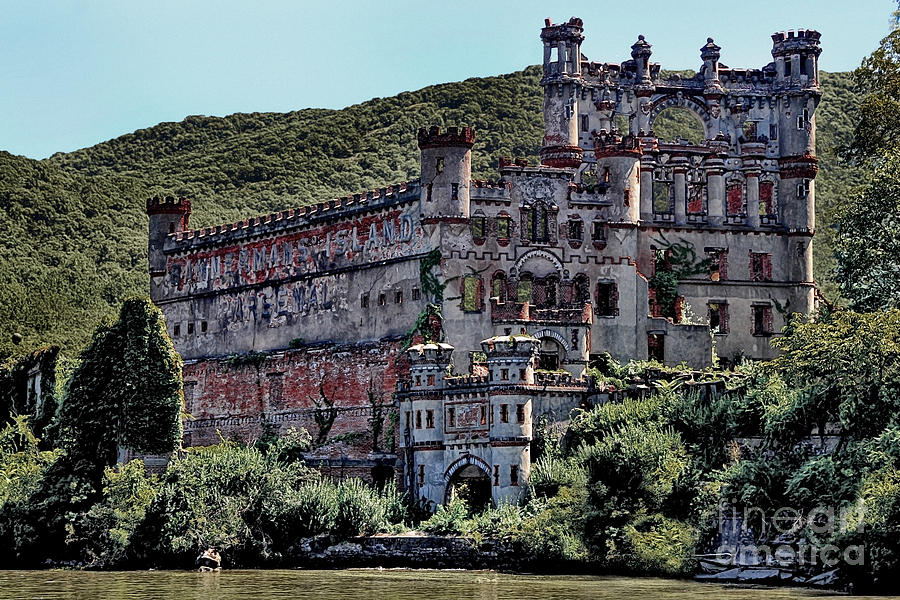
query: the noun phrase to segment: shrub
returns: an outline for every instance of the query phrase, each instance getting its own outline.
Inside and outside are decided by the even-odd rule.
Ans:
[[[334,534],[339,537],[374,534],[387,526],[386,515],[386,503],[379,493],[358,479],[349,479],[341,482],[338,486],[338,511],[334,526]]]
[[[440,506],[431,518],[422,523],[420,527],[424,532],[440,535],[464,535],[470,532],[472,524],[469,521],[470,513],[468,504],[461,497],[454,497],[449,504]]]
[[[158,478],[154,475],[147,475],[142,461],[134,460],[117,468],[107,467],[104,476],[103,498],[77,520],[71,529],[67,542],[78,548],[84,562],[90,566],[99,567],[121,566],[135,556],[131,546],[133,533],[143,521],[149,508],[159,491]]]

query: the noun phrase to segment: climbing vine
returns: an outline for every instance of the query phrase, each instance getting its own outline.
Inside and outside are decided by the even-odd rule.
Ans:
[[[420,263],[420,282],[422,291],[424,295],[431,303],[439,304],[444,300],[443,296],[446,284],[441,282],[433,271],[434,267],[440,266],[442,256],[439,249],[433,249],[423,257]]]
[[[103,466],[115,464],[120,446],[140,453],[159,454],[170,452],[179,447],[182,436],[182,361],[168,336],[161,311],[146,298],[132,298],[125,301],[115,324],[101,326],[95,331],[92,341],[81,354],[80,363],[74,372],[60,410],[61,443],[70,459],[89,462],[102,472]]]
[[[0,415],[32,415],[29,424],[36,436],[43,438],[45,429],[55,417],[57,408],[56,372],[59,352],[59,346],[48,346],[39,349],[20,359],[9,361],[0,367]],[[29,374],[34,372],[36,366],[40,377],[40,387],[36,390],[31,388]]]
[[[428,303],[419,314],[415,322],[405,335],[402,346],[404,350],[410,346],[415,335],[420,332],[427,341],[440,341],[431,339],[435,335],[428,323],[434,318],[441,319],[441,308],[447,283],[441,283],[433,270],[440,265],[442,256],[439,249],[433,249],[423,257],[420,263],[420,284],[424,297],[428,299]]]
[[[338,411],[333,399],[329,398],[325,392],[323,381],[319,387],[319,398],[312,398],[316,408],[314,412],[314,417],[318,430],[315,445],[320,446],[325,443],[337,417]]]
[[[371,415],[369,419],[369,423],[372,435],[372,451],[379,451],[379,441],[384,429],[384,406],[373,382],[370,381],[369,387],[367,391],[367,396],[371,409]]]
[[[691,276],[709,273],[714,261],[709,258],[699,259],[692,243],[683,240],[676,242],[671,242],[660,234],[661,241],[655,243],[657,247],[653,256],[654,266],[654,274],[649,281],[650,289],[654,291],[656,301],[659,306],[662,316],[675,319],[677,311],[678,286],[681,281]]]

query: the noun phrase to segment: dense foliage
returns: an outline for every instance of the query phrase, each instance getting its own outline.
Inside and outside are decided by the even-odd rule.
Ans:
[[[366,190],[419,176],[415,134],[418,126],[464,124],[477,128],[472,170],[479,179],[495,177],[499,156],[525,156],[535,163],[542,136],[541,92],[537,66],[516,73],[434,86],[388,98],[379,98],[341,110],[310,109],[286,113],[235,114],[224,118],[193,116],[179,123],[163,123],[92,147],[40,161],[0,153],[0,357],[25,354],[44,344],[56,344],[70,357],[89,341],[96,322],[113,316],[119,301],[148,290],[144,198],[157,193],[186,194],[194,199],[193,224],[207,226]],[[849,142],[856,102],[849,75],[821,73],[824,97],[817,113],[817,134],[821,171],[816,181],[818,222],[815,254],[816,276],[828,293],[833,295],[831,244],[833,215],[859,176],[853,169],[838,167],[834,147]],[[661,116],[656,125],[661,135],[690,137],[694,122],[677,113]],[[11,341],[15,332],[25,339],[18,345]]]
[[[157,454],[172,452],[180,446],[182,434],[181,415],[183,407],[181,360],[166,332],[162,312],[146,298],[130,298],[123,303],[118,321],[108,326],[98,327],[90,344],[81,352],[79,364],[71,376],[66,395],[59,412],[60,445],[66,449],[68,460],[83,460],[99,469],[116,462],[120,448],[140,453]]]
[[[894,29],[852,75],[861,99],[857,122],[851,139],[844,149],[843,155],[849,164],[863,165],[874,173],[864,186],[853,194],[837,214],[838,233],[835,245],[837,264],[837,276],[842,292],[858,311],[900,306],[900,287],[898,275],[900,260],[900,156],[895,142],[900,132],[900,23],[895,12]]]

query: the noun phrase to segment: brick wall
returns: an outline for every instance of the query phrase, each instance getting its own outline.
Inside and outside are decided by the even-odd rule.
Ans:
[[[309,454],[310,462],[339,477],[360,476],[370,480],[372,467],[395,464],[393,440],[398,440],[397,419],[390,418],[394,410],[393,398],[398,376],[408,377],[408,365],[399,341],[389,341],[376,344],[290,350],[268,354],[203,360],[186,364],[184,370],[186,411],[192,416],[185,425],[185,446],[197,446],[219,443],[219,433],[226,439],[253,443],[263,432],[267,422],[274,432],[282,433],[293,427],[308,429],[315,446]],[[376,445],[373,434],[374,424],[381,422],[382,431]]]

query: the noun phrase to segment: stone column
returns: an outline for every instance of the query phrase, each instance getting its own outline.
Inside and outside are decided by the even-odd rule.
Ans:
[[[674,165],[674,218],[676,224],[683,224],[687,222],[686,213],[686,181],[687,159],[684,157],[675,157],[672,161]]]
[[[720,158],[717,162],[714,160],[709,161],[710,165],[707,174],[708,223],[713,226],[722,226],[724,223],[724,204],[725,198],[724,187],[723,164]]]
[[[566,72],[565,66],[566,60],[566,47],[564,41],[559,41],[557,44],[558,51],[557,72],[561,74]]]
[[[747,190],[747,225],[756,229],[760,226],[759,203],[759,181],[760,171],[756,169],[746,172]]]
[[[653,172],[654,166],[652,162],[642,160],[640,167],[640,219],[643,221],[652,221],[653,217]]]

